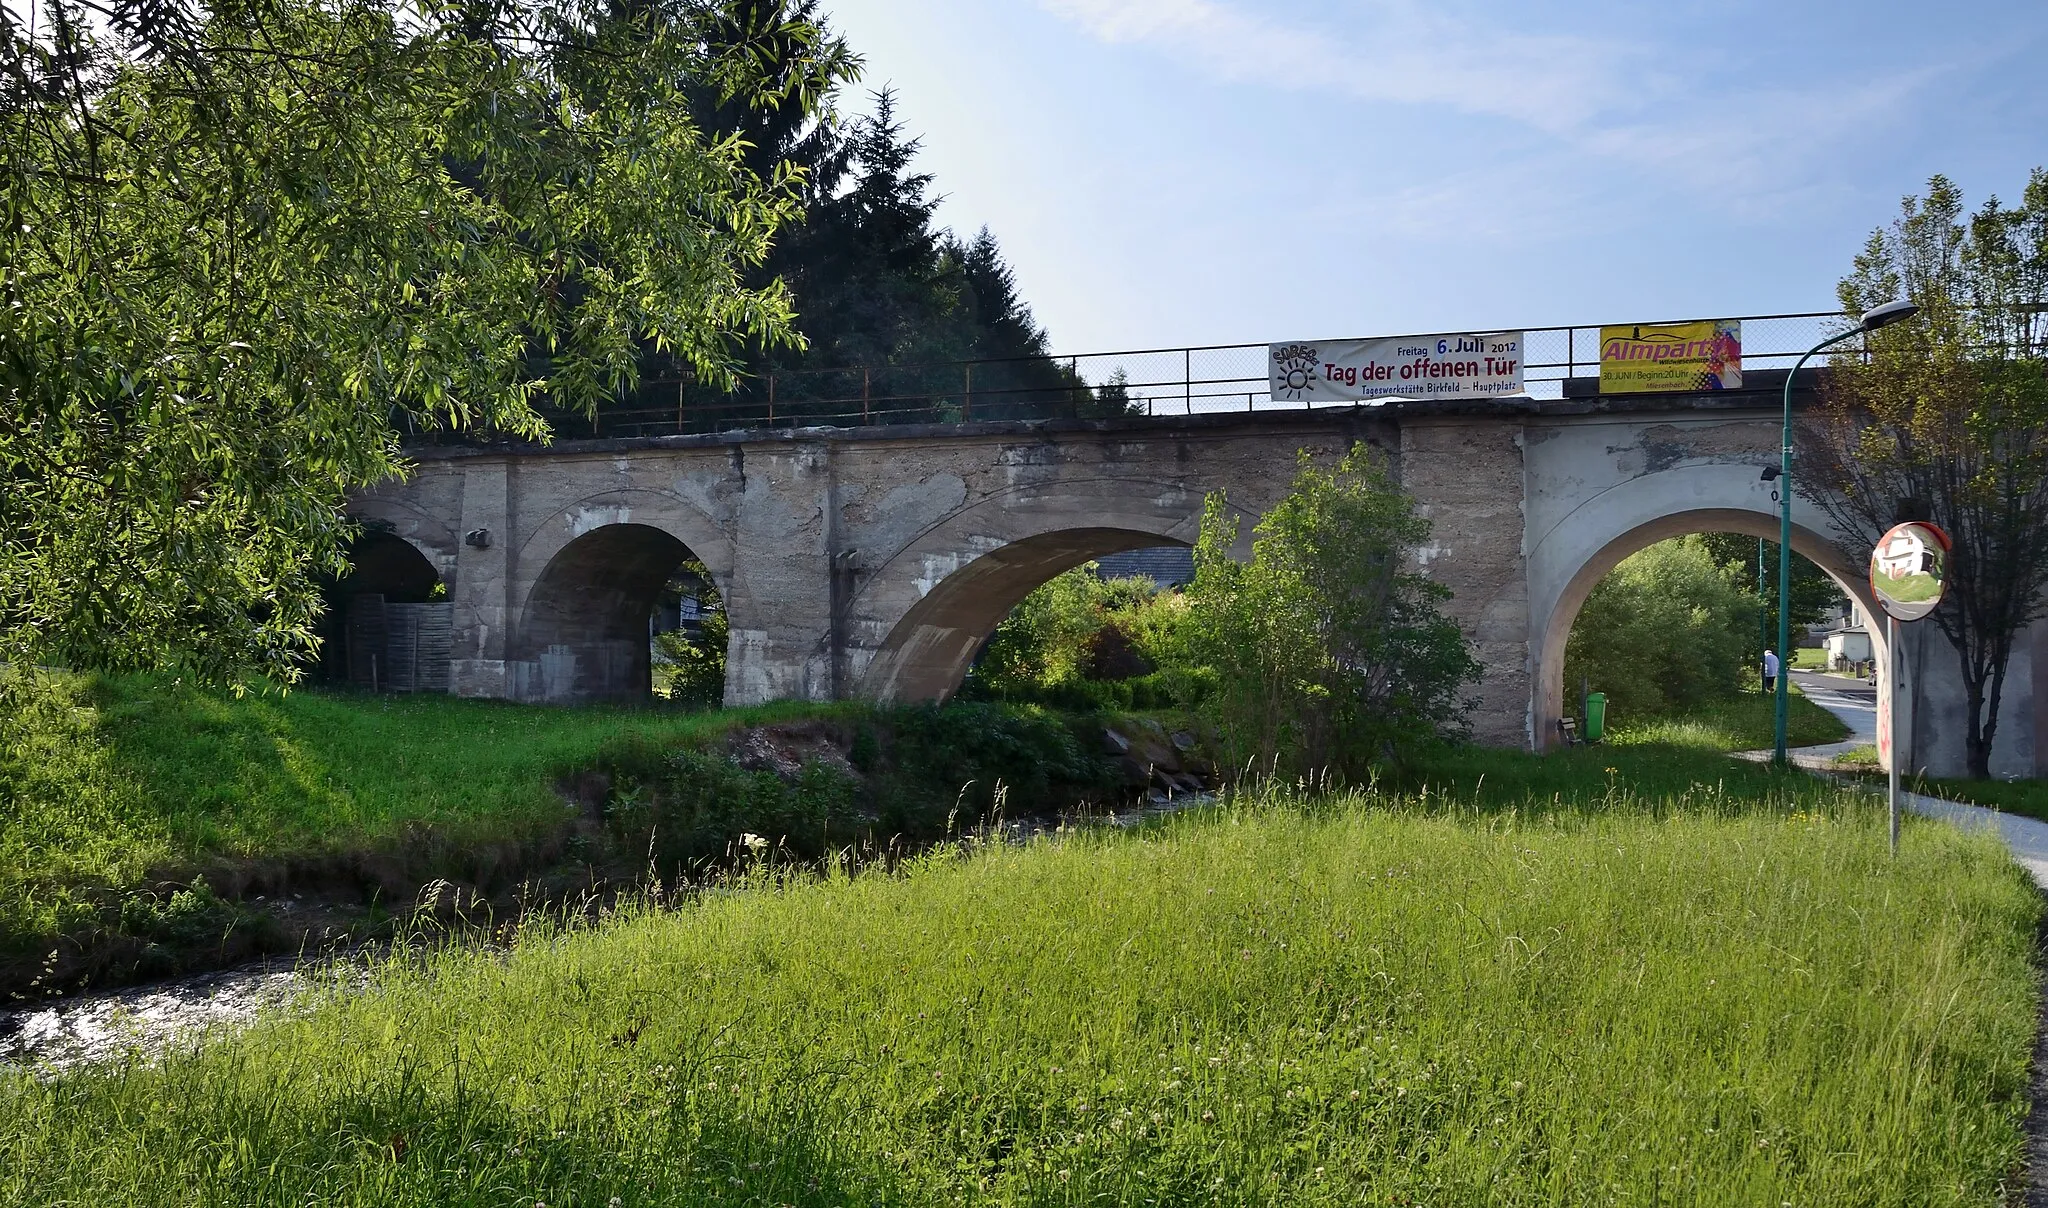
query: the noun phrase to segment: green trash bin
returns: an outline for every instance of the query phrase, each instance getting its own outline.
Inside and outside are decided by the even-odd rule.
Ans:
[[[1587,694],[1585,701],[1586,741],[1591,742],[1599,742],[1603,736],[1606,699],[1604,693],[1595,692]]]

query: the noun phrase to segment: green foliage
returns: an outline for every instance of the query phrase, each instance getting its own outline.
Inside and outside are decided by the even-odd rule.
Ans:
[[[0,671],[0,961],[22,958],[37,937],[86,927],[99,913],[93,903],[69,888],[96,885],[132,886],[174,850],[172,827],[141,800],[140,786],[116,756],[86,682],[69,674]]]
[[[1359,444],[1332,470],[1317,469],[1305,455],[1290,492],[1256,526],[1249,565],[1232,560],[1240,523],[1220,493],[1209,499],[1195,555],[1197,575],[1187,594],[1187,616],[1178,630],[1182,663],[1212,670],[1216,687],[1210,702],[1228,766],[1286,778],[1324,775],[1362,781],[1377,764],[1458,732],[1467,708],[1460,693],[1479,671],[1456,625],[1437,609],[1450,591],[1402,567],[1430,530],[1369,445]]]
[[[872,798],[886,830],[893,830],[890,811],[906,808],[906,803],[943,802],[962,827],[987,819],[1001,806],[1011,817],[1045,813],[1080,799],[1105,795],[1110,787],[1108,764],[1076,732],[1088,724],[1084,719],[1069,720],[1039,708],[966,702],[943,705],[910,706],[877,713],[871,723],[880,730],[883,758],[873,779]]]
[[[657,634],[656,647],[670,666],[657,669],[657,674],[665,676],[668,699],[694,707],[715,708],[724,700],[727,650],[729,643],[729,617],[722,607],[702,613],[695,637],[682,629]]]
[[[1768,760],[1731,760],[1728,753],[1770,747],[1769,699],[1753,696],[1745,700],[1764,702],[1762,708],[1714,709],[1615,730],[1609,741],[1540,754],[1467,744],[1439,747],[1380,781],[1381,788],[1491,814],[1512,812],[1602,814],[1637,803],[1769,803],[1772,808],[1813,812],[1840,798],[1839,787],[1799,769],[1775,769]],[[1809,709],[1820,741],[1841,736],[1840,722],[1811,702],[1795,696],[1795,726]]]
[[[1740,568],[1717,565],[1706,542],[1694,535],[1653,544],[1624,560],[1592,590],[1578,614],[1567,647],[1565,678],[1567,697],[1574,700],[1582,682],[1608,696],[1610,726],[1652,718],[1732,697],[1753,681],[1760,656],[1756,598],[1735,578]]]
[[[39,674],[0,676],[0,982],[22,980],[60,940],[68,970],[83,975],[125,937],[159,943],[173,918],[194,917],[195,903],[175,901],[202,870],[348,867],[373,859],[420,881],[446,875],[484,886],[532,868],[507,854],[538,850],[570,820],[554,781],[623,742],[642,741],[671,747],[721,734],[736,721],[768,722],[800,712],[788,705],[719,715],[595,708],[556,709],[437,697],[377,699],[303,691],[231,693],[163,679]],[[223,914],[211,936],[218,940],[231,920]]]
[[[376,699],[308,691],[232,693],[159,679],[41,673],[0,683],[0,986],[24,984],[57,945],[67,986],[84,977],[127,976],[118,960],[155,958],[137,946],[219,940],[241,916],[238,899],[289,876],[299,888],[356,892],[356,870],[374,866],[395,893],[443,876],[494,894],[544,872],[568,841],[577,856],[627,879],[644,871],[651,854],[664,874],[729,855],[740,834],[759,834],[806,858],[843,845],[930,841],[979,824],[1001,807],[1011,817],[1040,814],[1110,795],[1110,766],[1068,721],[1042,710],[983,704],[875,710],[853,705],[787,704],[692,714],[667,709],[553,708],[427,696]],[[735,729],[832,735],[830,758],[813,742],[799,767],[742,766],[727,757]],[[580,799],[590,771],[609,773],[611,790]],[[601,811],[605,833],[585,833],[582,810]]]
[[[896,843],[921,843],[964,832],[1003,813],[1011,817],[1045,814],[1107,794],[1112,787],[1108,763],[1087,749],[1066,721],[1040,710],[982,702],[849,711],[831,723],[800,723],[754,732],[752,744],[788,744],[779,766],[761,766],[756,754],[729,743],[675,747],[634,740],[599,756],[594,763],[613,778],[605,815],[627,851],[648,854],[664,877],[728,858],[751,834],[784,857],[809,860],[849,846],[878,850]]]
[[[1942,176],[1931,177],[1925,198],[1907,196],[1892,226],[1875,231],[1837,292],[1852,313],[1902,296],[1921,307],[1917,317],[1873,333],[1835,359],[1821,406],[1801,428],[1801,489],[1845,531],[1873,544],[1895,521],[1932,519],[1954,539],[1945,577],[1949,599],[1929,617],[1956,649],[1966,697],[1966,754],[1973,778],[1987,778],[2006,669],[2019,638],[2048,602],[2048,444],[2048,170],[2033,171],[2017,208],[2007,209],[1994,197],[1971,215],[1957,186]]]
[[[1606,744],[1680,746],[1726,753],[1772,749],[1775,739],[1775,696],[1751,688],[1731,696],[1711,700],[1677,711],[1645,717],[1624,717],[1611,728]],[[1834,714],[1804,696],[1797,684],[1792,684],[1788,701],[1788,745],[1793,748],[1838,742],[1850,736],[1849,728]]]
[[[667,751],[656,774],[645,781],[629,781],[616,785],[606,810],[607,820],[628,851],[645,851],[661,875],[672,876],[733,855],[746,836],[764,837],[779,853],[801,859],[812,859],[862,836],[863,829],[856,808],[858,785],[850,778],[819,762],[806,762],[788,782],[770,771],[744,769],[720,751],[685,747]]]
[[[967,239],[937,226],[933,176],[916,168],[920,145],[898,119],[895,95],[886,87],[876,94],[873,114],[849,122],[777,123],[758,143],[801,171],[803,217],[782,233],[757,279],[787,281],[794,299],[803,346],[761,348],[748,361],[750,381],[714,406],[720,423],[767,417],[771,374],[776,419],[821,413],[843,416],[850,399],[871,400],[865,414],[876,423],[1022,418],[1056,414],[1101,417],[1136,413],[1137,406],[1120,374],[1092,387],[1070,365],[1049,357],[1048,337],[1023,298],[995,237],[986,227]],[[665,408],[674,396],[648,394],[621,406]]]
[[[1706,785],[1683,798],[1643,800],[1621,790],[1599,814],[1423,810],[1400,798],[1360,796],[1305,807],[1283,800],[1126,836],[1079,837],[918,861],[906,875],[778,879],[760,871],[674,909],[625,913],[592,930],[528,926],[489,952],[404,950],[310,1005],[195,1052],[0,1085],[0,1201],[76,1203],[627,1204],[1334,1204],[1401,1203],[1999,1204],[2023,1159],[2041,900],[1991,837],[1914,824],[1893,862],[1879,812],[1857,797],[1742,807]]]
[[[0,179],[0,660],[106,668],[182,667],[215,679],[294,678],[312,649],[319,575],[343,573],[345,494],[403,472],[398,433],[464,427],[532,438],[546,434],[534,404],[576,413],[632,384],[643,343],[672,354],[708,381],[731,381],[737,343],[792,340],[786,289],[744,280],[799,205],[794,180],[752,172],[737,141],[710,138],[692,118],[692,99],[707,90],[736,99],[773,89],[746,48],[709,49],[700,5],[583,6],[554,0],[486,7],[357,0],[184,5],[117,0],[103,39],[73,5],[51,0],[40,26],[0,20],[0,139],[10,149]]]
[[[1776,541],[1761,542],[1764,576],[1758,577],[1759,540],[1741,534],[1718,532],[1698,535],[1715,564],[1728,569],[1737,586],[1754,593],[1761,581],[1760,603],[1764,620],[1753,642],[1762,644],[1752,653],[1759,655],[1763,647],[1776,645],[1777,580],[1779,555]],[[1844,599],[1842,591],[1818,565],[1795,553],[1791,561],[1790,592],[1790,621],[1794,633],[1818,624]]]
[[[1021,699],[1078,682],[1087,676],[1089,645],[1107,622],[1108,587],[1089,564],[1058,575],[1027,594],[997,626],[970,673],[974,685],[1002,699]]]
[[[1147,577],[1103,580],[1092,562],[1056,576],[1031,592],[1000,622],[969,674],[967,691],[1008,701],[1037,702],[1084,710],[1103,707],[1130,707],[1134,696],[1163,705],[1168,693],[1160,666],[1172,644],[1172,632],[1184,612],[1184,602],[1176,593],[1159,591]]]
[[[696,601],[698,622],[694,634],[681,629],[659,633],[653,641],[659,657],[653,672],[656,694],[689,707],[715,708],[723,704],[730,630],[729,618],[709,572],[699,560],[686,561],[672,576],[666,591]]]

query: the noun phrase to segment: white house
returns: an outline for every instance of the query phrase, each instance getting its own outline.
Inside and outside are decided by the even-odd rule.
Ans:
[[[1848,625],[1827,634],[1824,643],[1827,667],[1839,669],[1849,664],[1867,661],[1873,658],[1873,649],[1868,631],[1860,625]]]
[[[1877,566],[1880,573],[1894,579],[1916,574],[1932,572],[1935,562],[1932,552],[1919,537],[1917,529],[1908,528],[1894,533],[1877,553]]]

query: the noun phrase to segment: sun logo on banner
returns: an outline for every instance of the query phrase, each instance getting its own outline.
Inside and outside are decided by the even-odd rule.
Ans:
[[[1271,391],[1276,398],[1287,400],[1299,400],[1307,396],[1316,377],[1320,362],[1318,350],[1313,344],[1290,344],[1275,347],[1272,351]]]

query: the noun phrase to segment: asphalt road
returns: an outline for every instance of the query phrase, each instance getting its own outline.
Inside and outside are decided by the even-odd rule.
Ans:
[[[1876,688],[1863,680],[1814,672],[1794,671],[1791,678],[1806,696],[1841,719],[1852,731],[1848,746],[1874,745],[1876,732]]]

